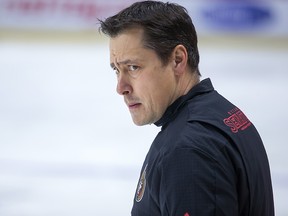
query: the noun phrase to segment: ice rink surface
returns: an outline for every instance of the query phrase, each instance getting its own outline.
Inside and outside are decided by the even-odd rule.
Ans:
[[[81,44],[1,42],[0,47],[0,216],[82,216],[129,215],[141,166],[148,149],[159,128],[153,125],[140,127],[134,126],[121,97],[115,93],[116,78],[109,65],[108,46],[105,42],[99,43],[85,43]],[[243,47],[234,48],[229,46],[221,47],[200,46],[201,63],[200,68],[202,79],[210,76],[216,90],[241,108],[255,125],[263,139],[270,162],[274,192],[276,216],[288,216],[287,200],[288,194],[288,145],[286,135],[288,127],[288,49],[263,48]]]

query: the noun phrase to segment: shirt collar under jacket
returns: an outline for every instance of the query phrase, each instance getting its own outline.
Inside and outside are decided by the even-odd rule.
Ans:
[[[192,88],[187,94],[180,97],[173,102],[167,109],[164,114],[158,121],[154,123],[157,127],[162,126],[166,124],[172,120],[178,112],[183,106],[187,101],[198,95],[209,92],[214,90],[214,88],[210,79],[211,78],[206,78],[208,79],[205,79],[193,87]]]

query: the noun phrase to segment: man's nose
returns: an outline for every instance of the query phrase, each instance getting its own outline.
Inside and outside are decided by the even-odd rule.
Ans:
[[[126,95],[131,93],[132,91],[132,87],[129,81],[129,78],[128,78],[122,74],[120,72],[120,76],[119,74],[117,81],[117,86],[116,90],[119,95]]]

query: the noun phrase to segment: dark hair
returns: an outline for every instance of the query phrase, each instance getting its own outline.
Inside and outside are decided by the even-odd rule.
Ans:
[[[197,35],[191,19],[186,9],[179,5],[172,3],[166,3],[158,1],[144,1],[140,2],[137,2],[115,15],[108,18],[104,21],[99,20],[100,22],[100,30],[105,34],[111,37],[115,37],[124,31],[136,27],[141,27],[144,31],[144,36],[143,40],[144,46],[154,50],[161,59],[163,64],[167,63],[173,50],[177,45],[182,44],[186,48],[188,55],[188,63],[192,70],[197,72],[200,75],[198,67],[199,61],[199,54],[197,44]]]

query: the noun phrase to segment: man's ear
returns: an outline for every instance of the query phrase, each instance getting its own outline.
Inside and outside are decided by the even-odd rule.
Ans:
[[[188,56],[186,48],[182,45],[177,45],[174,49],[172,54],[173,68],[174,70],[176,75],[179,75],[183,74],[186,68],[188,60]]]

